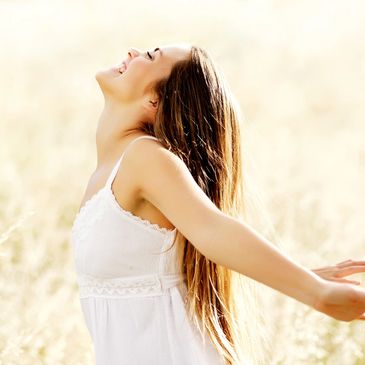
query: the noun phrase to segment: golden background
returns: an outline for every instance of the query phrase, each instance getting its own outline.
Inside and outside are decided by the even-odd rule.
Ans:
[[[71,227],[89,177],[96,163],[95,135],[98,118],[103,106],[103,97],[94,76],[97,71],[119,64],[125,58],[128,47],[134,46],[143,50],[166,44],[186,42],[206,48],[226,77],[243,111],[247,177],[263,207],[253,224],[262,234],[275,238],[274,242],[299,263],[309,268],[332,264],[351,258],[364,258],[365,229],[365,4],[362,0],[236,1],[111,1],[4,1],[0,3],[1,50],[0,65],[1,117],[0,172],[0,363],[28,365],[48,364],[91,365],[93,360],[91,341],[81,315],[69,236]],[[339,322],[260,284],[261,293],[264,299],[267,330],[272,340],[271,365],[365,365],[364,342],[364,321]]]

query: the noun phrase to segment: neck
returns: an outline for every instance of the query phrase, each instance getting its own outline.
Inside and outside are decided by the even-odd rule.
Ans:
[[[141,124],[141,109],[135,104],[130,104],[116,105],[106,101],[98,122],[96,137],[97,159],[97,168],[104,164],[114,162],[120,155],[122,147],[127,141],[145,133],[140,130]]]

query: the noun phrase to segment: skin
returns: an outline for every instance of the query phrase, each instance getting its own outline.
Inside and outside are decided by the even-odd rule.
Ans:
[[[116,160],[120,156],[121,147],[142,133],[136,130],[143,120],[153,123],[158,106],[158,99],[151,89],[154,83],[164,77],[168,76],[174,63],[188,57],[190,53],[190,45],[178,44],[155,47],[150,50],[142,51],[135,48],[130,48],[126,57],[113,67],[97,72],[95,77],[103,94],[105,103],[99,121],[96,135],[97,153],[97,167]],[[122,74],[118,73],[116,69],[124,60],[128,69]],[[148,56],[147,51],[153,57],[152,61]],[[154,51],[157,47],[161,50]]]
[[[338,320],[349,321],[356,319],[365,319],[365,290],[353,281],[344,279],[344,277],[355,273],[365,272],[365,263],[348,260],[339,264],[311,270],[306,268],[293,260],[244,222],[221,212],[201,189],[182,160],[166,149],[157,141],[149,139],[142,139],[131,145],[123,160],[123,173],[130,178],[128,184],[133,185],[134,200],[143,200],[160,212],[194,245],[196,249],[213,262],[239,272]],[[97,150],[97,168],[93,175],[98,182],[92,182],[89,197],[97,191],[96,187],[102,187],[113,165],[129,142],[142,134],[137,128],[143,120],[153,123],[158,102],[150,86],[161,77],[168,75],[174,62],[189,56],[190,46],[161,46],[164,56],[152,51],[153,61],[147,55],[135,49],[130,50],[126,59],[127,67],[126,73],[121,75],[113,68],[97,72],[96,77],[105,99],[105,105],[100,117],[96,136]],[[118,202],[122,194],[118,196],[119,181],[116,177],[114,186]]]
[[[172,66],[178,61],[183,60],[189,57],[191,49],[190,44],[177,44],[154,47],[149,50],[142,51],[136,48],[130,48],[123,59],[111,67],[98,71],[95,76],[104,97],[104,107],[99,118],[96,134],[96,140],[97,160],[96,167],[90,178],[79,209],[99,190],[103,187],[115,163],[121,155],[128,144],[135,138],[144,134],[137,129],[144,122],[154,123],[159,101],[152,89],[155,82],[170,75]],[[145,214],[146,218],[166,228],[173,228],[168,220],[154,207],[139,196],[137,189],[132,187],[133,183],[131,178],[123,182],[123,186],[118,182],[119,178],[117,173],[113,186],[114,194],[120,205],[138,215]],[[118,73],[118,68],[123,67],[123,63],[127,66],[123,74]],[[128,163],[123,162],[123,167],[128,169]]]

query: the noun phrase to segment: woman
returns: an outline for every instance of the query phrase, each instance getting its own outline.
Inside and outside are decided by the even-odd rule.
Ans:
[[[344,262],[332,267],[310,270],[296,263],[244,223],[244,182],[242,174],[239,109],[222,76],[206,52],[201,48],[188,45],[169,45],[145,52],[130,48],[128,56],[120,65],[98,72],[95,77],[104,96],[105,104],[99,120],[96,137],[97,151],[97,166],[90,179],[72,229],[72,234],[82,310],[94,344],[97,365],[143,364],[157,365],[218,364],[249,364],[240,342],[243,333],[236,316],[239,312],[238,300],[241,294],[233,288],[234,278],[250,277],[325,314],[342,321],[365,319],[365,291],[344,276],[364,271],[364,262]]]

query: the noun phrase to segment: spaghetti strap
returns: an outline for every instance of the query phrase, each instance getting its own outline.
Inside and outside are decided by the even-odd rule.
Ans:
[[[111,188],[111,185],[115,177],[121,162],[123,157],[125,153],[132,144],[139,139],[145,138],[149,138],[153,139],[158,140],[156,137],[148,135],[143,135],[145,136],[140,136],[134,139],[127,145],[122,154],[116,163],[111,172],[105,185],[106,186],[110,188]]]

